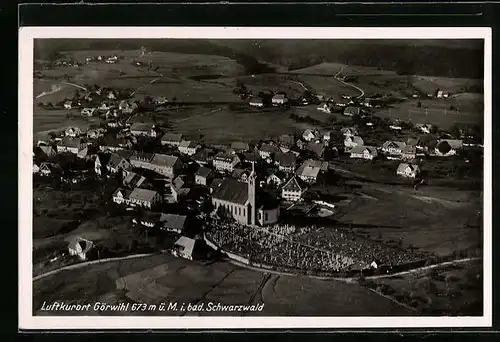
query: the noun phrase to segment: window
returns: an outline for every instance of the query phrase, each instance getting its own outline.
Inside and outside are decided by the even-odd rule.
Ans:
[[[243,208],[243,216],[245,216],[246,215],[245,210],[245,208]]]
[[[239,207],[238,210],[238,215],[242,216],[241,215],[241,207]]]
[[[261,212],[259,212],[259,220],[263,219],[262,218]]]
[[[268,214],[269,213],[265,212],[265,221],[267,221],[269,219]]]

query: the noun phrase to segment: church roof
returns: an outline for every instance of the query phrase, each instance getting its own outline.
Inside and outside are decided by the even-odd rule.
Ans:
[[[234,179],[230,178],[225,178],[222,182],[215,190],[212,196],[215,199],[226,201],[240,205],[244,205],[248,200],[248,183],[240,182]]]

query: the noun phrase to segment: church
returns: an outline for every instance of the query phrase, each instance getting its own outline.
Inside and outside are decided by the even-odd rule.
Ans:
[[[218,187],[214,191],[212,197],[212,203],[216,211],[222,206],[239,224],[251,226],[259,225],[263,226],[273,224],[277,222],[280,214],[279,207],[279,202],[274,198],[260,189],[256,189],[256,178],[255,173],[252,169],[251,173],[248,177],[247,182],[243,182],[230,178],[224,179]]]

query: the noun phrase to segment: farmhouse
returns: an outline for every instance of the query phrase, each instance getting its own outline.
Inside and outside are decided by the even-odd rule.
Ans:
[[[245,152],[250,150],[249,144],[244,142],[237,141],[232,143],[230,148],[236,152],[236,153]]]
[[[96,108],[94,108],[86,107],[81,110],[81,115],[84,116],[89,117],[93,116],[96,110]]]
[[[111,135],[106,135],[103,139],[99,147],[100,151],[118,151],[122,150],[129,149],[132,147],[132,143],[129,139],[123,138],[117,138]]]
[[[119,104],[119,106],[118,107],[121,112],[125,114],[131,114],[135,112],[138,108],[138,107],[137,103],[133,102],[130,102],[126,100],[122,100]]]
[[[259,150],[259,154],[262,159],[268,159],[272,157],[275,153],[278,153],[282,151],[276,146],[271,144],[263,143],[265,144],[262,144]]]
[[[48,176],[54,174],[62,174],[62,170],[58,164],[51,163],[47,162],[42,162],[39,167],[39,174],[43,175],[44,176]]]
[[[313,152],[316,156],[316,157],[321,158],[323,155],[325,148],[325,147],[324,143],[320,142],[315,142],[311,141],[307,143],[306,148],[309,151]]]
[[[38,147],[38,150],[46,156],[49,157],[56,155],[57,153],[52,146],[44,146],[42,145]]]
[[[70,109],[72,108],[72,104],[73,104],[71,100],[67,100],[69,101],[65,101],[63,105],[65,109]]]
[[[188,217],[184,215],[170,214],[161,213],[160,218],[160,226],[162,230],[174,232],[181,234],[185,229],[187,218]]]
[[[360,115],[360,109],[359,107],[355,107],[349,106],[344,109],[343,114],[346,116],[353,116]]]
[[[131,171],[123,170],[123,178],[122,182],[123,186],[127,188],[132,189],[139,187],[145,183],[146,179],[145,177],[136,173]]]
[[[353,101],[348,98],[343,98],[342,96],[342,98],[335,100],[335,106],[340,107],[344,107],[348,106],[348,105],[353,103]]]
[[[174,245],[171,252],[174,256],[182,258],[189,260],[193,260],[196,259],[195,246],[199,244],[198,243],[197,241],[191,238],[189,238],[185,236],[181,236],[174,244]]]
[[[77,256],[82,260],[86,260],[87,258],[87,254],[94,246],[93,242],[79,237],[74,237],[69,241],[68,246],[68,251],[71,256]]]
[[[303,139],[308,142],[314,140],[312,139],[316,139],[317,135],[316,132],[310,129],[307,129],[303,132],[302,137]]]
[[[335,107],[333,103],[330,103],[324,102],[316,108],[318,109],[316,110],[321,111],[327,113],[332,113],[335,109]]]
[[[148,123],[142,123],[136,122],[135,124],[134,122],[130,128],[130,133],[135,136],[148,136],[153,138],[157,138],[157,133],[155,125]]]
[[[412,160],[416,158],[416,148],[415,146],[411,146],[407,145],[403,148],[402,153],[402,159],[405,160]]]
[[[285,172],[289,173],[293,173],[295,171],[296,165],[296,156],[292,153],[276,153],[275,156],[275,164],[277,164],[279,170]]]
[[[262,98],[254,97],[256,98],[252,98],[249,102],[249,105],[255,107],[263,107],[264,103]]]
[[[217,212],[221,211],[226,215],[230,216],[240,224],[254,226],[257,222],[261,225],[266,225],[276,223],[279,217],[279,204],[263,192],[256,194],[255,175],[253,170],[247,183],[237,181],[233,179],[229,178],[224,179],[214,190],[212,197],[212,202]]]
[[[354,136],[358,135],[358,130],[354,127],[345,127],[341,129],[342,134],[347,137],[350,136]]]
[[[433,129],[433,125],[431,124],[416,124],[415,127],[420,130],[420,131],[424,133],[429,134],[431,133]]]
[[[439,156],[448,156],[455,155],[458,151],[463,149],[463,142],[462,140],[454,139],[439,139],[435,148],[435,154]],[[444,145],[449,146],[449,148],[445,153],[446,148],[444,148]]]
[[[202,166],[206,166],[213,158],[213,153],[207,149],[206,148],[202,148],[197,151],[197,152],[192,158],[198,165]]]
[[[295,139],[293,135],[284,134],[280,136],[278,140],[278,144],[280,148],[283,152],[288,152],[295,144]]]
[[[377,150],[375,147],[367,146],[354,146],[351,151],[350,158],[356,158],[361,159],[372,160],[377,157]]]
[[[273,172],[268,176],[266,180],[266,184],[275,188],[279,188],[286,180],[287,176],[284,172],[280,171],[276,171],[278,172]]]
[[[401,156],[406,146],[406,142],[396,141],[385,141],[381,148],[382,152],[383,152],[387,154]]]
[[[161,197],[156,191],[147,189],[136,188],[131,191],[118,188],[113,195],[113,202],[120,204],[124,204],[132,206],[137,206],[141,207],[150,208],[157,203],[161,202]]]
[[[163,96],[160,96],[154,99],[154,103],[157,105],[162,105],[168,102],[168,99],[167,98]]]
[[[106,130],[102,128],[97,128],[99,129],[90,129],[87,133],[87,138],[90,139],[96,139],[104,136],[104,134],[106,131]]]
[[[301,200],[302,196],[304,193],[306,189],[306,187],[301,185],[301,184],[300,180],[295,177],[291,177],[285,184],[282,188],[281,191],[281,195],[284,200],[295,202]]]
[[[304,161],[304,163],[297,169],[296,174],[301,180],[309,184],[312,184],[316,182],[318,178],[318,176],[321,170],[322,162],[320,161],[313,160],[309,159],[309,160]]]
[[[213,173],[211,169],[204,167],[200,167],[195,174],[195,184],[206,186],[209,185],[210,181],[213,176]]]
[[[82,134],[82,131],[77,127],[69,127],[65,129],[64,134],[65,136],[73,138],[78,137]]]
[[[353,148],[355,147],[364,145],[364,142],[362,138],[358,136],[346,136],[344,140],[344,143],[345,151],[348,152]]]
[[[420,171],[418,165],[411,164],[407,163],[400,163],[397,169],[396,173],[398,176],[402,176],[408,178],[416,178]]]
[[[166,155],[157,153],[153,154],[142,153],[136,152],[130,158],[130,163],[135,167],[150,170],[160,174],[166,177],[173,178],[178,171],[182,168],[182,164],[179,158],[175,156]]]
[[[272,97],[272,102],[273,106],[277,106],[286,104],[288,101],[287,96],[283,94],[277,94]]]
[[[217,171],[227,172],[231,172],[233,171],[235,166],[240,162],[240,158],[235,154],[220,152],[214,157],[213,161],[213,165]]]
[[[180,153],[184,154],[189,156],[194,155],[201,146],[195,142],[193,141],[189,141],[183,140],[179,145],[179,147],[178,148]]]
[[[72,153],[77,155],[77,157],[82,158],[86,157],[88,149],[87,148],[86,144],[82,142],[83,141],[79,138],[64,137],[58,144],[57,147],[57,152],[60,153]]]
[[[164,146],[169,146],[178,147],[180,144],[182,140],[183,136],[182,134],[174,133],[166,133],[162,136],[161,140],[161,144]]]
[[[248,181],[248,178],[251,172],[249,169],[237,168],[235,168],[231,174],[231,177],[239,181],[246,182]]]
[[[247,152],[243,153],[243,160],[246,164],[247,163],[254,165],[258,163],[260,159],[260,154],[257,152]]]

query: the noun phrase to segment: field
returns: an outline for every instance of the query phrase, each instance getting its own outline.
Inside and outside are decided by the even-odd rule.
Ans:
[[[339,76],[358,76],[362,75],[369,76],[378,76],[395,75],[395,71],[384,70],[380,70],[376,68],[372,67],[359,66],[349,65],[337,63],[330,63],[326,62],[322,63],[308,67],[291,71],[292,73],[301,74],[308,74],[325,75],[332,76],[338,73]]]
[[[390,316],[412,315],[412,312],[358,285],[293,276],[273,275],[238,267],[225,262],[217,262],[206,265],[177,258],[164,254],[145,258],[127,260],[89,266],[81,269],[65,271],[34,282],[33,314],[38,315],[48,314],[39,310],[44,300],[48,303],[55,300],[71,303],[88,303],[102,301],[111,304],[119,302],[131,303],[136,302],[157,305],[162,302],[195,303],[199,304],[211,302],[225,304],[264,304],[263,311],[258,313],[248,313],[244,315],[283,316]],[[193,315],[178,308],[178,311],[162,312],[150,312],[149,315]],[[49,314],[82,315],[82,313],[60,313],[53,312]],[[202,311],[201,315],[215,314]],[[91,316],[96,312],[83,313]],[[138,316],[146,312],[137,312]],[[214,313],[220,315],[225,313]]]
[[[391,108],[387,108],[376,110],[374,114],[383,117],[408,121],[415,123],[431,123],[439,127],[444,129],[448,128],[455,123],[464,124],[477,124],[482,125],[484,114],[484,106],[481,94],[460,94],[455,97],[447,99],[433,99],[411,100],[396,104]]]
[[[412,84],[418,89],[423,92],[427,94],[433,94],[438,89],[440,89],[450,93],[462,93],[467,92],[466,88],[473,87],[482,87],[482,80],[471,79],[457,78],[438,77],[424,76],[414,76],[412,79]]]
[[[460,315],[473,316],[483,314],[483,300],[482,291],[483,287],[482,274],[482,261],[472,261],[465,263],[445,266],[418,272],[373,280],[371,287],[384,292],[399,301],[404,302],[422,312],[431,315],[443,315],[456,316]]]

